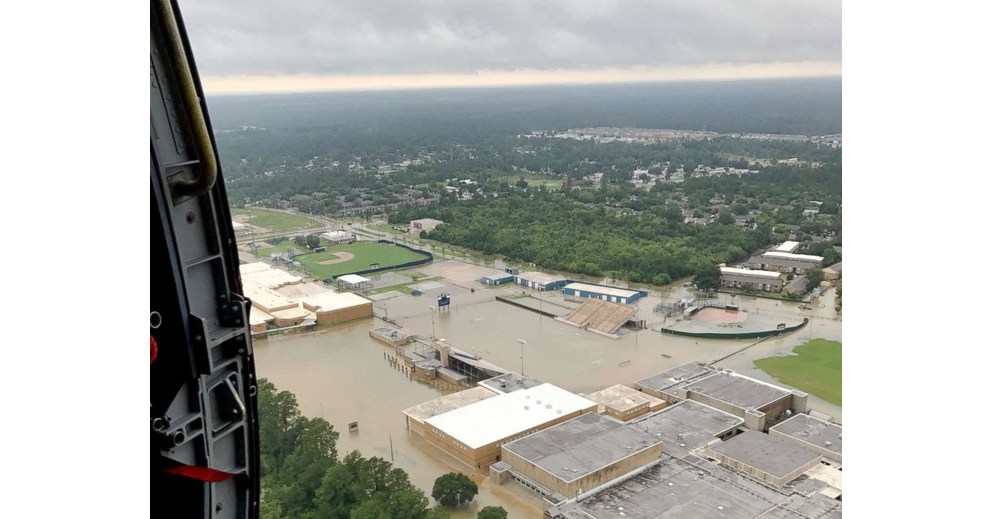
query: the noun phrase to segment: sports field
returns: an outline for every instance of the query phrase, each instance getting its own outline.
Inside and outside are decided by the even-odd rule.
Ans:
[[[756,360],[754,365],[784,383],[838,405],[842,405],[842,362],[841,343],[822,339],[813,339],[793,349],[795,355],[772,357]]]
[[[300,230],[321,227],[321,224],[315,223],[311,220],[305,217],[282,212],[257,208],[251,208],[250,224],[256,227],[256,233],[277,232],[282,232],[294,230]],[[247,209],[233,208],[231,210],[232,214],[237,220],[247,224],[249,222]]]
[[[344,244],[328,247],[325,252],[297,256],[295,260],[301,262],[315,278],[329,278],[347,273],[364,270],[370,268],[370,264],[379,263],[382,269],[425,258],[425,255],[416,253],[402,247],[374,242],[358,242],[351,244]]]

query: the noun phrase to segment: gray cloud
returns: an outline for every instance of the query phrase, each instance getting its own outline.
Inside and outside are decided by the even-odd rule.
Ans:
[[[628,0],[517,0],[280,0],[258,1],[232,0],[194,0],[180,3],[201,74],[212,76],[241,75],[463,73],[482,71],[625,68],[811,61],[841,62],[841,4],[839,0]]]

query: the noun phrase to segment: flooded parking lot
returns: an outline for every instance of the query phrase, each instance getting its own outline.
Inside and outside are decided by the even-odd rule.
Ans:
[[[438,280],[444,286],[425,291],[421,296],[402,295],[374,302],[375,316],[311,333],[273,337],[254,341],[258,375],[295,394],[304,415],[325,417],[340,433],[339,454],[357,449],[367,456],[379,456],[408,471],[412,482],[429,494],[435,478],[451,470],[468,470],[407,430],[402,410],[450,392],[452,388],[432,386],[412,380],[385,359],[392,349],[368,337],[370,329],[390,323],[415,336],[443,338],[457,348],[479,355],[490,362],[575,392],[592,392],[618,383],[629,384],[663,370],[694,360],[707,362],[732,355],[717,365],[763,380],[778,382],[754,367],[753,359],[790,353],[794,347],[811,338],[841,339],[841,321],[836,318],[830,292],[811,310],[802,310],[794,303],[744,297],[737,298],[741,309],[771,316],[811,317],[811,325],[789,335],[769,339],[736,354],[755,340],[709,340],[663,335],[653,330],[627,331],[617,339],[592,333],[495,299],[497,295],[518,296],[525,290],[514,285],[491,289],[471,280],[475,266],[455,263],[456,280]],[[496,486],[476,476],[481,491],[470,507],[454,512],[452,517],[472,517],[485,505],[501,505],[514,517],[539,517],[543,507],[540,499],[518,486]],[[642,301],[637,317],[654,323],[665,319],[653,311],[657,296]],[[840,419],[840,408],[810,396],[810,407]],[[418,269],[429,276],[444,276],[446,261]],[[453,303],[447,311],[436,309],[436,295],[450,293]],[[358,421],[358,432],[348,433],[348,422]],[[538,294],[549,302],[559,295]]]

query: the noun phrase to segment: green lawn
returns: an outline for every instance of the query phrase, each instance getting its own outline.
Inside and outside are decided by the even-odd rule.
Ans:
[[[822,339],[813,339],[794,349],[795,355],[764,358],[754,361],[757,367],[784,383],[814,395],[837,405],[842,405],[842,358],[841,343]]]
[[[511,174],[501,178],[511,185],[514,185],[522,177],[528,182],[529,186],[535,187],[539,184],[544,184],[547,189],[555,189],[559,188],[564,184],[562,179],[530,172],[529,173],[517,174]]]
[[[280,232],[321,227],[322,225],[314,222],[305,217],[277,211],[255,208],[251,208],[251,221],[252,225],[264,228],[271,232]],[[249,214],[247,209],[232,208],[231,211],[234,216]]]
[[[344,244],[328,247],[326,252],[309,254],[298,256],[295,259],[303,264],[310,273],[317,278],[328,278],[351,272],[368,269],[371,263],[379,263],[381,269],[421,259],[426,257],[401,247],[373,242],[358,242],[353,244]],[[328,265],[321,265],[320,262],[335,259],[334,252],[348,252],[354,254],[355,258],[350,261]]]

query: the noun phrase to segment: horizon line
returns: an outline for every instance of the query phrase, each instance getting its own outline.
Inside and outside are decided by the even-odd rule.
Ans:
[[[525,70],[506,72],[484,71],[471,74],[369,75],[344,76],[322,75],[250,76],[204,76],[201,82],[205,93],[218,96],[312,93],[410,91],[468,88],[489,89],[519,87],[613,85],[663,83],[703,83],[789,79],[842,78],[841,65],[834,63],[805,62],[784,64],[760,64],[700,67],[689,69],[654,70],[650,69],[605,69],[584,71],[566,70],[541,71]]]

